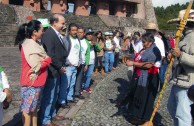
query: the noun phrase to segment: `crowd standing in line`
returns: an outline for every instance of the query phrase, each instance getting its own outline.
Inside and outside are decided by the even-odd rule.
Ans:
[[[31,125],[38,126],[38,117],[40,117],[40,123],[44,126],[61,126],[53,121],[64,120],[66,117],[57,115],[59,108],[70,108],[69,103],[77,103],[79,99],[84,99],[83,92],[92,93],[90,87],[93,70],[97,74],[99,71],[102,75],[105,73],[110,73],[111,71],[119,68],[119,63],[123,63],[132,68],[130,88],[127,96],[123,101],[118,103],[119,107],[127,105],[131,119],[130,122],[135,125],[147,125],[152,113],[155,99],[163,84],[166,71],[169,62],[170,56],[176,57],[172,78],[170,82],[173,86],[171,92],[168,103],[168,109],[175,126],[191,125],[192,119],[190,112],[191,110],[190,106],[192,103],[187,96],[187,90],[194,83],[192,78],[193,74],[194,64],[193,57],[194,53],[192,47],[194,22],[193,18],[189,19],[184,32],[184,38],[180,43],[179,48],[174,48],[175,43],[174,38],[166,38],[164,34],[158,30],[156,24],[149,22],[145,28],[146,32],[142,34],[138,31],[133,34],[129,33],[125,35],[119,30],[103,32],[99,31],[95,33],[91,28],[85,28],[72,22],[66,29],[66,22],[64,17],[59,14],[54,14],[50,19],[50,25],[46,19],[33,20],[20,26],[16,37],[15,44],[19,46],[21,57],[22,65],[20,81],[21,89],[21,102],[20,109],[23,119],[23,125],[27,126]],[[2,117],[2,108],[7,109],[12,99],[11,94],[8,89],[9,88],[8,81],[2,67],[0,67],[1,106],[0,115]],[[178,23],[180,19],[171,21]],[[36,112],[40,109],[40,115]],[[191,18],[194,13],[190,13]],[[67,33],[65,32],[67,28]]]

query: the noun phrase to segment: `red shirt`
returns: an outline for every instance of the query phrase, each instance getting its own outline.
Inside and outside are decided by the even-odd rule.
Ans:
[[[45,82],[46,82],[47,74],[47,68],[44,68],[46,67],[40,69],[41,72],[40,73],[37,77],[36,80],[32,81],[30,79],[30,74],[29,72],[31,68],[30,66],[27,62],[25,57],[23,49],[21,47],[21,58],[22,62],[21,60],[22,65],[21,69],[20,84],[22,86],[28,86],[39,87],[44,86]]]
[[[151,74],[156,75],[154,74],[158,74],[159,70],[159,68],[155,66],[152,66],[149,70],[148,68],[148,73]],[[140,54],[136,54],[134,61],[137,62],[142,63],[142,61],[141,56],[144,51],[140,51],[142,52]],[[139,67],[135,67],[135,69],[134,69],[138,76],[140,76],[141,72],[141,69]]]

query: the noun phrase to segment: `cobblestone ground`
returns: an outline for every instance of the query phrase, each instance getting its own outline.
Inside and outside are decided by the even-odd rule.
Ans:
[[[127,92],[130,83],[128,82],[127,73],[127,67],[121,65],[120,69],[116,70],[111,73],[106,77],[98,76],[94,76],[96,82],[96,78],[99,83],[92,86],[94,90],[92,94],[86,100],[84,104],[78,112],[72,122],[72,126],[106,126],[129,126],[131,125],[128,121],[127,109],[118,109],[115,105],[115,101],[122,100],[125,96]],[[6,122],[6,126],[13,126],[12,122],[16,122],[20,119],[21,115],[18,115],[19,110],[20,90],[19,82],[20,68],[21,63],[20,62],[20,57],[18,48],[0,48],[0,63],[3,67],[8,77],[13,95],[13,101],[8,110],[4,110],[4,125]],[[161,102],[161,104],[154,120],[155,126],[172,126],[172,121],[169,116],[166,106],[167,99],[171,88],[169,85]],[[17,123],[15,126],[19,126]]]
[[[122,100],[125,96],[128,89],[130,83],[128,82],[127,73],[127,67],[123,66],[118,69],[120,70],[115,71],[110,74],[103,80],[99,83],[98,84],[93,92],[90,96],[90,99],[84,103],[84,104],[78,112],[75,117],[72,123],[72,126],[128,126],[132,125],[128,122],[129,117],[128,119],[127,111],[124,107],[123,109],[118,109],[115,105],[115,101],[120,100]],[[166,91],[157,114],[156,115],[154,121],[155,126],[171,126],[173,125],[166,108],[166,104],[168,95],[170,91],[170,87],[168,87]]]

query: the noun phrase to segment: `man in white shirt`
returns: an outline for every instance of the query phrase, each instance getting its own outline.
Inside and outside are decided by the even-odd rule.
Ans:
[[[84,99],[84,98],[81,94],[81,89],[82,81],[84,73],[85,70],[86,72],[88,67],[89,61],[90,60],[86,60],[89,58],[90,54],[89,48],[89,44],[86,40],[84,36],[85,36],[85,29],[83,27],[79,27],[78,30],[78,31],[77,35],[80,40],[81,50],[81,55],[82,63],[81,63],[79,68],[78,66],[76,77],[75,91],[74,95],[75,93],[75,98]]]
[[[62,81],[64,82],[61,83],[59,97],[58,102],[61,106],[63,108],[69,107],[66,104],[66,99],[67,101],[68,102],[75,103],[78,101],[73,98],[75,85],[77,69],[80,66],[81,62],[81,50],[80,41],[77,37],[77,33],[78,27],[76,24],[72,23],[71,23],[68,28],[68,32],[69,34],[65,37],[64,37],[63,41],[67,51],[68,51],[68,57],[67,57],[65,65],[66,65],[66,72],[62,78]]]

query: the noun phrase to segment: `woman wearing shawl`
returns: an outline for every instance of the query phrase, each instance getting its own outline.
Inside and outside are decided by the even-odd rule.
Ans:
[[[132,118],[131,118],[130,122],[135,125],[147,125],[147,120],[148,122],[150,118],[153,110],[153,107],[158,88],[159,82],[158,69],[160,68],[155,67],[154,64],[155,62],[161,59],[160,51],[159,50],[156,46],[154,42],[154,35],[150,33],[146,33],[142,35],[142,40],[143,48],[136,56],[134,60],[135,61],[127,61],[126,65],[130,66],[134,66],[134,72],[132,80],[131,87],[130,91],[127,97],[128,99],[129,107],[129,111]]]
[[[22,62],[21,75],[20,79],[21,91],[21,101],[20,110],[22,113],[24,126],[30,126],[31,123],[32,125],[33,126],[37,126],[37,109],[40,101],[41,93],[47,77],[47,69],[50,63],[51,63],[51,59],[46,53],[44,49],[37,40],[41,38],[43,31],[42,23],[36,20],[33,20],[26,24],[21,25],[18,31],[16,38],[15,45],[19,44]]]

